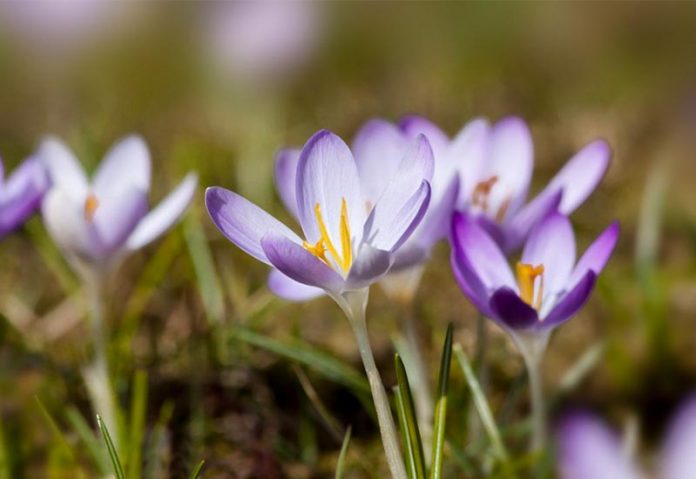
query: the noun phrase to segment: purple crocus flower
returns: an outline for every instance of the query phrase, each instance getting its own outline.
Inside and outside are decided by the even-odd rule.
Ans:
[[[578,151],[535,198],[527,202],[533,167],[533,143],[529,128],[521,118],[507,117],[491,126],[487,120],[480,118],[472,120],[451,140],[436,125],[421,117],[414,116],[401,121],[402,128],[411,135],[424,134],[431,144],[437,161],[459,171],[461,184],[457,209],[467,212],[479,222],[501,246],[508,253],[519,248],[533,227],[549,212],[555,209],[568,216],[591,194],[604,175],[610,162],[611,150],[604,140],[595,140]]]
[[[637,461],[631,457],[623,447],[617,434],[598,418],[586,412],[577,412],[565,418],[561,423],[557,431],[558,443],[558,471],[560,479],[590,479],[601,478],[624,479],[642,479],[648,476],[641,472]],[[696,470],[696,397],[691,397],[679,409],[669,428],[657,462],[657,477],[661,479],[692,479]]]
[[[421,266],[428,258],[434,244],[447,236],[451,217],[458,190],[458,176],[454,170],[443,165],[435,158],[431,184],[431,196],[429,206],[420,223],[394,254],[394,260],[389,273],[379,282],[398,296],[403,289],[414,290],[422,270]],[[352,149],[355,159],[363,196],[368,204],[376,204],[389,184],[388,180],[401,174],[400,165],[409,148],[418,135],[411,136],[402,127],[380,119],[374,119],[367,122],[359,131],[354,140]],[[281,199],[288,211],[297,219],[297,202],[295,197],[297,168],[301,150],[288,149],[280,151],[276,159],[275,182]],[[278,295],[288,300],[303,301],[323,294],[323,290],[299,284],[278,271],[273,271],[269,279],[269,287]],[[404,283],[414,276],[416,280],[404,287]]]
[[[535,226],[524,246],[521,258],[513,272],[499,246],[486,231],[471,215],[464,213],[455,213],[452,228],[452,266],[457,282],[464,293],[481,312],[512,333],[546,333],[571,318],[587,300],[595,284],[596,279],[608,260],[618,239],[619,227],[617,222],[612,223],[589,247],[576,264],[575,236],[569,220],[563,213],[553,212]]]
[[[0,237],[3,237],[17,228],[38,208],[45,193],[49,186],[48,177],[42,163],[32,156],[21,165],[5,180],[2,162],[0,160]]]
[[[279,160],[279,175],[295,175],[294,189],[290,181],[280,181],[280,193],[298,219],[303,232],[304,239],[260,208],[233,192],[217,187],[206,190],[206,204],[212,219],[225,236],[248,254],[274,267],[282,274],[303,285],[325,291],[335,299],[347,292],[364,289],[384,275],[391,267],[400,248],[419,224],[428,206],[433,165],[432,153],[426,139],[422,136],[413,141],[399,163],[400,175],[383,177],[386,184],[380,198],[366,196],[358,163],[346,144],[336,134],[323,130],[315,134],[303,148],[293,172],[296,153],[284,152]],[[278,278],[281,287],[295,288],[279,276],[271,277],[271,286]]]
[[[150,243],[171,227],[183,213],[192,200],[197,184],[197,176],[192,172],[154,209],[150,210],[148,204],[151,171],[150,156],[145,142],[138,136],[129,136],[117,143],[106,155],[90,182],[73,153],[61,142],[54,138],[48,138],[40,145],[37,155],[46,166],[53,185],[44,198],[42,209],[45,224],[50,234],[72,264],[82,273],[88,271],[101,274],[115,267],[125,255]]]

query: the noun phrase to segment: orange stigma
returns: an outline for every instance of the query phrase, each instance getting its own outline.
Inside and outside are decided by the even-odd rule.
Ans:
[[[93,221],[94,216],[99,205],[99,201],[97,197],[91,192],[87,197],[84,204],[84,218],[89,222]]]
[[[526,303],[538,311],[541,307],[544,293],[544,265],[539,265],[535,266],[518,262],[516,266],[516,272],[518,285],[521,299]],[[537,277],[540,278],[539,287],[535,294],[535,283]]]

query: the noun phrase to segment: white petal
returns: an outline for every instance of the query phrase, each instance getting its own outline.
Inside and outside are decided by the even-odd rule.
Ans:
[[[82,167],[72,152],[66,145],[56,138],[50,137],[43,141],[39,148],[37,155],[47,168],[51,181],[54,186],[68,193],[72,198],[76,200],[84,197],[88,188],[88,182]]]
[[[150,156],[147,146],[141,137],[132,135],[121,140],[109,150],[95,174],[93,181],[93,187],[97,196],[105,195],[114,190],[121,190],[126,187],[131,186],[146,192],[149,191],[151,171]]]
[[[82,204],[77,202],[66,192],[61,189],[54,188],[47,193],[42,205],[42,214],[46,228],[57,245],[69,256],[73,255],[87,259],[96,259],[101,255],[102,250],[96,230],[93,225],[85,220]]]

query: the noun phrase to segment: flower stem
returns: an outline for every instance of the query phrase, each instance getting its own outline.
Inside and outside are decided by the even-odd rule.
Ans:
[[[547,422],[545,401],[541,371],[541,364],[546,347],[548,343],[549,335],[546,333],[538,335],[515,335],[514,338],[523,357],[528,374],[529,380],[530,396],[532,412],[532,434],[530,444],[530,451],[535,452],[541,451],[545,447],[547,438]]]
[[[484,395],[487,394],[489,374],[486,353],[488,345],[487,319],[484,315],[479,313],[476,320],[476,340],[475,363],[477,379]],[[483,435],[483,425],[475,405],[474,398],[472,397],[469,404],[469,411],[467,419],[468,425],[468,430],[467,441],[474,441]]]
[[[365,313],[368,296],[368,289],[348,292],[334,298],[348,318],[354,332],[363,364],[366,372],[377,414],[381,436],[389,468],[393,479],[406,479],[407,475],[401,454],[400,445],[392,414],[389,400],[374,359],[367,331]]]
[[[84,284],[89,303],[90,326],[93,345],[93,357],[91,361],[82,371],[94,414],[100,415],[116,443],[120,437],[118,429],[117,414],[114,395],[109,373],[106,344],[106,338],[104,330],[103,297],[103,284],[101,278],[93,278]]]

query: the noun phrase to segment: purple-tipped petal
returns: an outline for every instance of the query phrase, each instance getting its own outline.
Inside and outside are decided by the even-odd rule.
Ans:
[[[576,413],[563,420],[557,432],[558,456],[557,460],[559,479],[639,479],[643,477],[631,460],[625,456],[622,446],[617,435],[604,424],[593,416],[585,413]]]
[[[88,188],[88,184],[87,179],[83,170],[77,159],[67,146],[57,139],[50,137],[43,141],[38,150],[37,156],[44,164],[47,169],[51,183],[56,187],[66,192],[75,200],[82,198],[86,195]]]
[[[271,233],[264,236],[261,240],[262,249],[269,262],[276,268],[289,277],[303,284],[317,287],[334,294],[340,294],[344,288],[345,282],[343,278],[302,246],[285,237]]]
[[[150,186],[151,168],[150,155],[146,144],[140,136],[132,135],[121,140],[110,149],[94,175],[93,182],[93,189],[97,197],[108,195],[115,191],[120,191],[130,186],[145,192],[149,191]]]
[[[457,283],[464,294],[483,315],[497,321],[490,307],[489,301],[490,297],[490,293],[475,272],[469,260],[454,243],[451,258],[451,267]]]
[[[271,291],[278,296],[286,300],[296,302],[304,302],[316,298],[325,294],[324,290],[313,286],[309,286],[298,282],[290,278],[281,272],[275,269],[269,274],[268,281],[268,286]]]
[[[544,268],[544,279],[545,297],[552,296],[566,288],[568,279],[575,265],[576,253],[575,237],[572,226],[568,218],[560,213],[554,212],[542,220],[532,231],[525,245],[521,259],[522,263],[536,266],[541,264]]]
[[[405,241],[419,224],[428,206],[430,198],[430,185],[426,182],[432,177],[433,167],[432,151],[424,136],[420,135],[411,144],[407,152],[399,165],[399,173],[393,176],[389,182],[384,192],[375,205],[366,221],[363,236],[364,240],[379,249],[394,251]]]
[[[692,479],[696,471],[696,398],[690,397],[680,408],[671,423],[660,455],[659,470],[661,479]]]
[[[486,163],[483,168],[480,179],[485,180],[494,176],[498,176],[498,183],[493,187],[491,204],[496,196],[500,205],[504,201],[509,201],[508,215],[513,213],[521,207],[526,197],[531,180],[533,165],[533,144],[529,128],[521,118],[509,117],[498,122],[491,129]]]
[[[334,245],[341,245],[341,219],[342,201],[346,201],[349,226],[354,242],[360,243],[360,237],[366,216],[366,205],[364,201],[356,165],[348,146],[336,135],[326,130],[321,130],[309,139],[301,153],[297,173],[297,191],[298,217],[306,238],[311,243],[316,243],[321,236],[315,207],[320,206],[321,214],[330,238]]]
[[[409,138],[405,135],[393,124],[381,119],[374,119],[369,121],[360,129],[355,138],[352,149],[359,175],[363,193],[366,199],[374,204],[382,195],[387,185],[386,179],[400,175],[399,165],[410,143]]]
[[[522,300],[515,291],[507,287],[503,287],[494,292],[490,299],[490,308],[493,313],[493,317],[512,330],[524,330],[536,326],[539,320],[537,311]]]
[[[35,157],[27,160],[18,167],[0,187],[0,237],[20,226],[40,205],[42,199],[49,185],[48,177],[43,164]]]
[[[578,262],[574,269],[568,282],[569,287],[575,285],[588,271],[592,271],[596,274],[599,275],[608,261],[617,243],[620,231],[619,221],[615,221],[601,233],[587,249]]]
[[[537,196],[512,217],[505,230],[505,244],[504,248],[506,252],[511,252],[516,250],[523,245],[531,230],[545,217],[554,210],[557,210],[562,198],[563,190],[551,191],[549,190]]]
[[[468,202],[477,183],[482,180],[486,180],[482,176],[486,163],[491,128],[487,120],[478,118],[467,123],[453,139],[448,152],[448,161],[458,168],[461,175],[462,187],[461,191],[463,204]]]
[[[147,192],[143,190],[132,186],[124,185],[119,192],[111,188],[107,194],[97,197],[98,205],[91,220],[94,224],[103,249],[106,254],[112,253],[121,249],[126,241],[148,210]]]
[[[563,213],[569,215],[593,192],[606,173],[611,157],[611,150],[608,144],[602,140],[597,140],[587,145],[574,155],[549,183],[545,190],[554,191],[561,188],[564,193],[559,209]]]
[[[262,247],[261,241],[264,236],[270,233],[290,238],[297,243],[301,243],[301,239],[290,229],[265,211],[234,192],[218,187],[211,187],[206,190],[205,199],[207,209],[212,220],[225,237],[248,254],[263,262],[271,264]]]
[[[296,185],[297,168],[301,151],[297,149],[283,149],[276,156],[274,175],[275,185],[281,199],[286,209],[297,219],[297,208]]]
[[[590,271],[569,291],[561,297],[548,314],[544,317],[538,326],[541,330],[555,327],[570,319],[579,311],[589,298],[596,282],[597,277],[595,273]]]
[[[459,195],[459,189],[460,183],[459,178],[455,176],[437,202],[432,194],[428,209],[423,219],[415,230],[409,243],[412,241],[418,244],[422,248],[429,251],[437,241],[445,238],[449,235],[452,215]]]
[[[452,248],[458,248],[460,254],[467,259],[472,267],[472,271],[483,285],[490,291],[505,286],[512,289],[516,288],[516,282],[503,253],[491,237],[468,215],[464,213],[454,213],[452,228]]]
[[[188,207],[192,200],[198,184],[198,179],[196,173],[189,173],[174,191],[173,191],[159,203],[159,205],[149,212],[137,226],[127,240],[127,248],[131,250],[135,250],[143,247],[156,239],[174,225]]]
[[[375,248],[367,244],[363,244],[360,248],[346,280],[347,285],[345,289],[355,290],[370,286],[390,270],[393,260],[393,255],[388,251]]]
[[[434,156],[439,163],[445,156],[449,147],[449,138],[440,128],[426,118],[414,115],[407,115],[399,121],[399,126],[402,131],[411,138],[415,138],[422,133],[428,140],[431,146]]]

